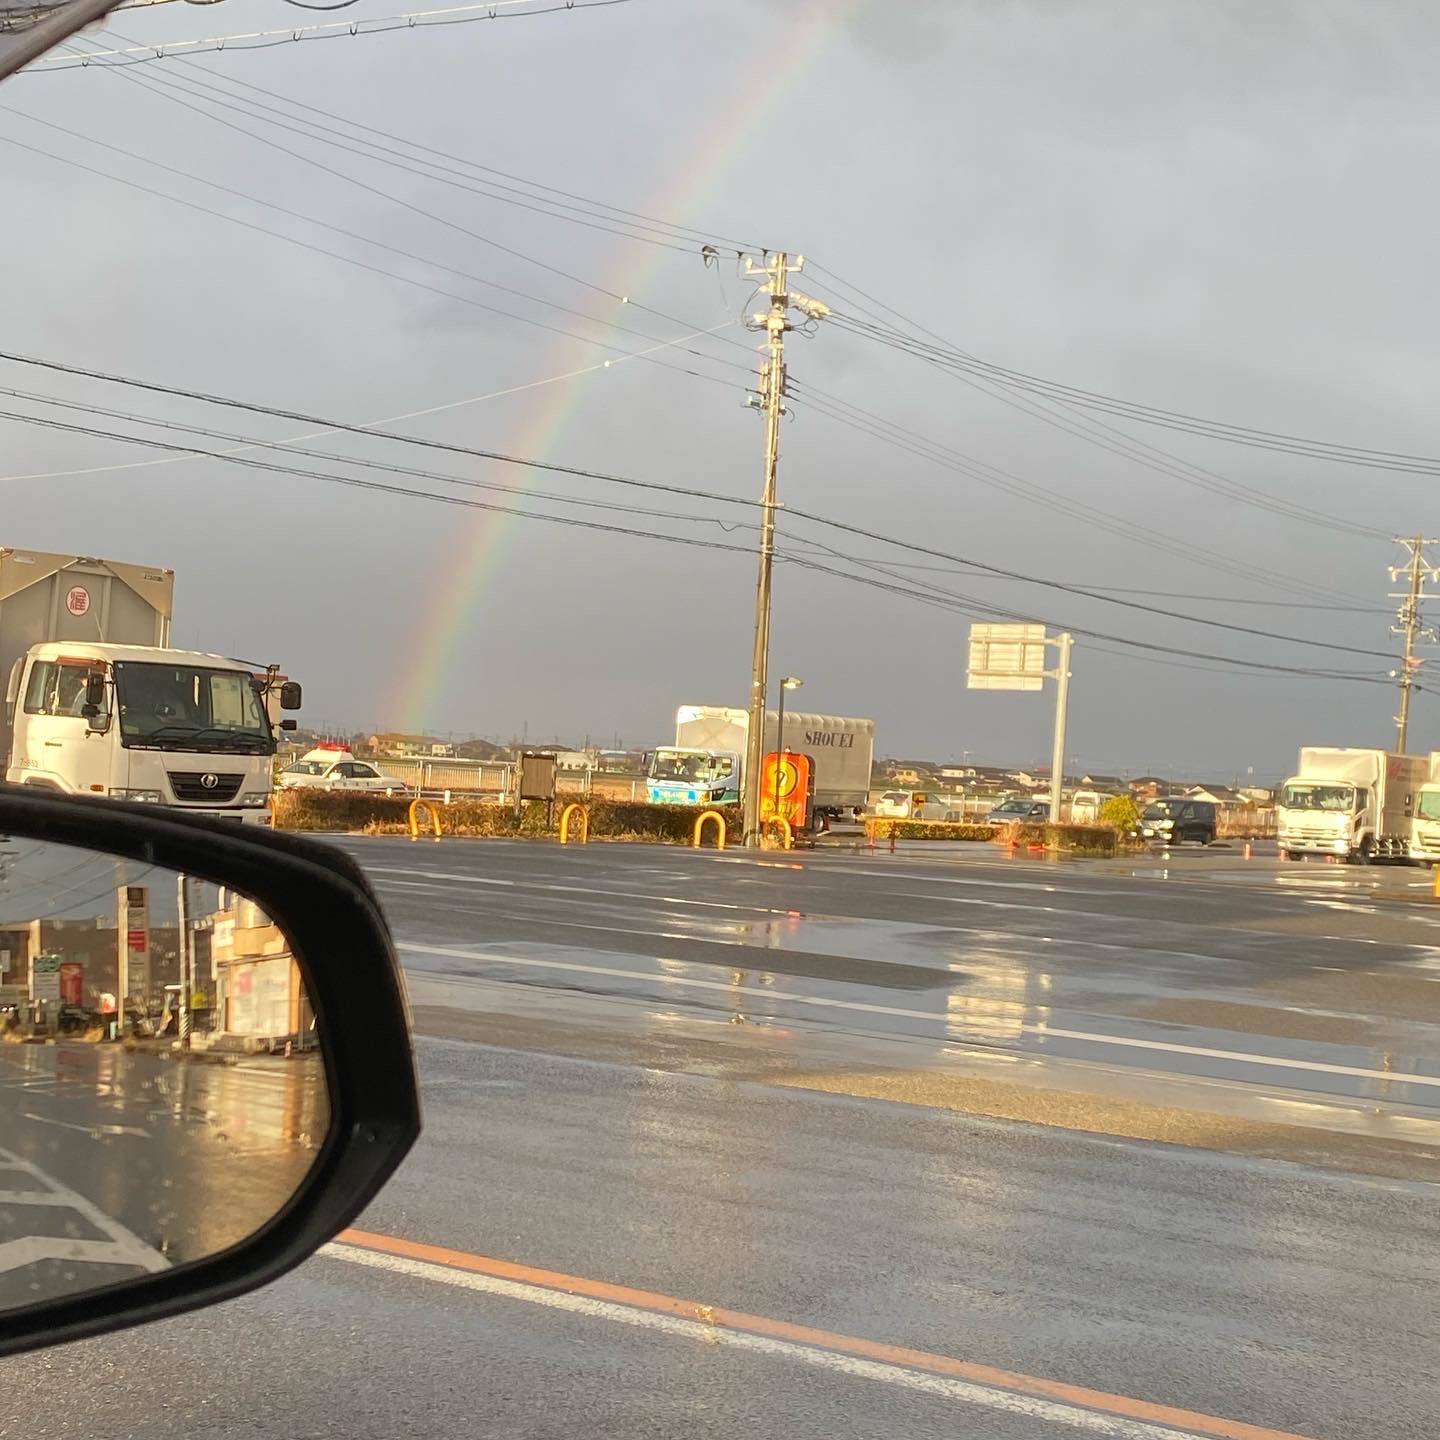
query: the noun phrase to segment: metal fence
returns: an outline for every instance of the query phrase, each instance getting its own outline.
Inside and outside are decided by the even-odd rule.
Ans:
[[[409,795],[439,798],[482,798],[503,801],[513,797],[515,766],[512,762],[392,757],[376,758],[372,763]],[[556,794],[594,796],[617,800],[644,800],[648,792],[644,775],[587,769],[578,771],[557,771]]]

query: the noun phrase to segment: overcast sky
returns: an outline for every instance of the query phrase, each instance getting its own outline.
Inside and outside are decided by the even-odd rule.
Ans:
[[[92,167],[91,172],[0,143],[6,266],[0,348],[359,424],[448,405],[394,426],[416,435],[753,500],[761,488],[762,421],[743,405],[757,338],[736,324],[751,293],[730,246],[708,270],[690,245],[668,248],[562,220],[341,149],[313,123],[396,149],[395,137],[712,236],[801,252],[822,266],[796,282],[851,315],[877,301],[992,363],[1160,407],[1362,446],[1440,455],[1435,429],[1434,56],[1440,16],[1423,3],[1132,3],[633,0],[606,8],[299,43],[132,66],[21,74],[0,93],[0,134]],[[307,721],[646,744],[668,739],[678,703],[745,704],[752,636],[754,556],[563,527],[2,421],[3,544],[168,565],[177,571],[176,642],[277,663],[305,682]],[[1269,602],[1130,596],[1184,613],[1388,653],[1389,542],[1239,504],[1075,436],[897,350],[825,322],[790,342],[794,413],[784,427],[779,490],[788,504],[969,559],[1078,584]],[[1082,769],[1284,773],[1301,743],[1389,744],[1396,700],[1388,685],[1194,668],[1193,653],[1385,675],[1388,659],[1232,633],[982,575],[911,569],[896,573],[1042,619],[1178,648],[1177,657],[1076,640],[1069,751]],[[1050,698],[966,691],[966,615],[783,563],[777,570],[772,673],[802,676],[804,709],[875,717],[880,752],[1015,763],[1049,759]],[[668,512],[623,514],[249,450],[279,463],[739,547],[754,543],[752,510],[333,434],[309,446],[456,476]],[[1242,487],[1388,534],[1439,530],[1422,478],[1296,458],[1125,423],[1126,432]],[[0,385],[256,438],[292,438],[314,427],[0,363]],[[91,48],[289,28],[335,20],[269,0],[123,11]],[[949,450],[944,465],[840,422],[805,400],[806,383]],[[781,534],[890,566],[948,563],[790,520]],[[0,408],[133,434],[135,425],[0,396]],[[1440,747],[1440,700],[1419,696],[1411,748]],[[439,7],[358,0],[346,21]],[[272,230],[394,273],[386,276],[265,233]],[[333,113],[285,120],[280,95]],[[145,163],[156,160],[250,196],[223,192]],[[184,199],[216,216],[114,182],[111,175]],[[245,116],[215,102],[276,107]]]

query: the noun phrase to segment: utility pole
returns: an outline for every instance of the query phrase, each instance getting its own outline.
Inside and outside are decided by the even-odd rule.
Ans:
[[[766,274],[770,303],[764,322],[766,333],[766,358],[762,368],[759,399],[765,414],[765,457],[751,689],[747,741],[743,814],[744,843],[751,847],[760,845],[760,775],[764,751],[764,727],[768,694],[768,671],[774,541],[774,516],[780,428],[785,390],[784,336],[790,327],[788,281],[791,266],[787,253],[781,250],[762,268],[747,257],[747,274]],[[794,269],[800,270],[804,257],[797,257]]]
[[[744,778],[743,811],[744,844],[757,848],[761,842],[760,815],[760,789],[768,690],[768,672],[779,437],[786,390],[785,333],[793,328],[788,313],[793,306],[814,322],[830,314],[828,305],[790,290],[789,277],[803,269],[804,258],[781,251],[768,256],[763,266],[746,256],[746,276],[763,276],[769,299],[768,311],[746,319],[748,327],[766,330],[765,356],[758,391],[746,403],[765,412],[765,459],[751,689]]]
[[[1396,718],[1397,732],[1396,747],[1398,753],[1406,753],[1407,748],[1411,695],[1416,686],[1415,674],[1424,659],[1415,655],[1416,642],[1434,643],[1437,638],[1435,629],[1423,625],[1421,605],[1426,596],[1424,589],[1425,582],[1440,579],[1440,572],[1425,559],[1425,546],[1435,542],[1418,535],[1408,538],[1397,537],[1396,543],[1406,547],[1410,553],[1408,564],[1390,567],[1391,582],[1397,583],[1405,576],[1406,588],[1403,592],[1391,592],[1390,598],[1401,601],[1391,633],[1404,636],[1404,650],[1400,670],[1390,672],[1398,681],[1400,692],[1400,708]]]

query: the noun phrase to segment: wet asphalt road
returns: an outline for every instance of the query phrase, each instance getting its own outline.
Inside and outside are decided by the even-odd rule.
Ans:
[[[110,1277],[153,1271],[218,1253],[266,1224],[294,1193],[313,1163],[328,1127],[328,1098],[318,1053],[279,1060],[252,1058],[230,1063],[126,1052],[114,1046],[74,1042],[51,1045],[4,1045],[0,1056],[0,1309],[92,1288]]]
[[[1436,1118],[1436,933],[1418,873],[1290,867],[1215,853],[1126,867],[851,853],[757,859],[602,845],[568,852],[504,842],[428,845],[347,841],[375,877],[397,930],[416,1008],[427,1134],[362,1223],[367,1230],[632,1287],[1329,1440],[1431,1436],[1440,1407],[1434,1298],[1440,1270],[1431,1145]],[[767,1354],[560,1307],[542,1287],[464,1288],[448,1273],[377,1269],[346,1249],[315,1259],[277,1287],[204,1316],[7,1362],[6,1396],[45,1394],[44,1407],[0,1398],[0,1429],[43,1435],[550,1435],[1044,1436],[1108,1432],[1084,1404],[1039,1417],[925,1389],[912,1369],[882,1376],[836,1369],[834,1350]],[[1250,1142],[1257,1132],[1323,1135],[1302,1162]],[[1167,1115],[1166,1143],[1131,1137],[1112,1115]],[[1024,1095],[1043,1125],[993,1117]]]

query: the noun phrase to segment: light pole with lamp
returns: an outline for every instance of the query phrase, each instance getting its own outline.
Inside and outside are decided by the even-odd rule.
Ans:
[[[779,814],[781,775],[785,754],[783,730],[785,714],[785,696],[787,691],[799,688],[804,682],[800,679],[790,675],[781,679],[779,690],[777,725],[777,763],[775,769],[775,794],[774,803],[775,813]]]

